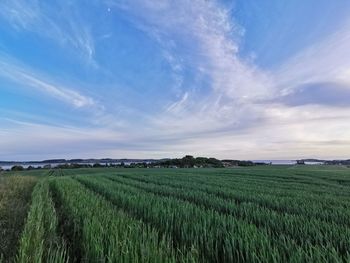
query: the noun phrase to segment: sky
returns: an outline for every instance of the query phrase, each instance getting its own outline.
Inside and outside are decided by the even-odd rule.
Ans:
[[[309,158],[336,159],[350,158],[350,0],[296,0],[292,1],[270,0],[87,0],[1,0],[0,5],[0,160],[37,160],[57,158],[152,158],[181,157],[187,154],[219,158],[264,160]]]

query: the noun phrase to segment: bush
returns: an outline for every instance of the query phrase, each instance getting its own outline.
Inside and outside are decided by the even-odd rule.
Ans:
[[[16,165],[12,167],[11,170],[12,171],[23,171],[24,170],[23,166],[20,165]]]

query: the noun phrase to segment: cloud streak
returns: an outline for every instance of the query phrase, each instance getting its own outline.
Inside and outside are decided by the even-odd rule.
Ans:
[[[90,31],[90,29],[76,10],[80,10],[73,4],[68,5],[60,2],[53,4],[54,3],[49,4],[45,1],[31,0],[5,0],[0,2],[0,17],[7,21],[16,31],[27,31],[32,32],[42,37],[54,40],[57,43],[62,46],[66,46],[70,48],[80,55],[90,66],[98,66],[94,58],[95,50],[95,46],[94,39]]]
[[[256,67],[243,60],[239,56],[239,40],[244,34],[244,30],[236,24],[231,22],[231,13],[229,9],[223,7],[215,1],[205,1],[199,0],[191,1],[190,6],[186,0],[175,2],[167,0],[155,1],[135,1],[113,1],[117,6],[132,15],[139,28],[143,30],[162,44],[168,51],[173,53],[182,54],[181,60],[185,63],[184,67],[195,70],[199,76],[210,79],[210,88],[215,92],[222,93],[236,101],[251,99],[255,97],[264,96],[267,89],[271,87],[268,74],[260,70]]]
[[[232,21],[232,12],[215,1],[206,1],[196,0],[189,3],[185,0],[176,3],[168,0],[156,1],[135,1],[109,1],[109,4],[116,6],[128,14],[133,23],[141,30],[157,41],[165,54],[165,60],[169,63],[181,86],[186,88],[171,101],[167,103],[162,112],[155,116],[150,124],[157,130],[161,130],[173,133],[178,133],[179,137],[200,132],[211,132],[232,129],[232,131],[241,129],[259,121],[261,114],[254,102],[259,99],[269,98],[274,91],[273,78],[269,72],[265,72],[240,57],[239,50],[240,39],[244,36],[244,29]],[[193,82],[189,82],[184,77],[184,72],[192,72],[194,76]]]
[[[98,106],[94,99],[90,97],[83,95],[77,91],[70,88],[68,88],[49,80],[49,81],[39,76],[39,74],[33,72],[33,70],[27,68],[19,63],[17,63],[12,59],[7,58],[4,56],[0,56],[0,76],[4,77],[16,83],[25,88],[30,87],[42,92],[52,97],[65,102],[77,108],[85,107]]]
[[[193,86],[174,101],[166,106],[165,111],[154,118],[153,125],[173,138],[186,138],[187,143],[194,149],[194,141],[201,143],[210,151],[217,152],[226,151],[224,145],[241,145],[239,152],[245,152],[242,148],[255,149],[262,153],[264,147],[271,148],[271,152],[266,154],[270,156],[277,146],[285,144],[290,152],[289,156],[297,156],[302,146],[309,147],[311,152],[313,141],[315,154],[321,155],[320,148],[324,149],[326,142],[331,143],[326,147],[331,148],[332,134],[336,134],[344,119],[349,120],[344,114],[344,108],[349,106],[342,97],[348,93],[349,67],[349,28],[347,24],[333,35],[314,45],[307,48],[277,68],[267,71],[257,67],[248,59],[241,58],[239,50],[240,39],[244,37],[244,30],[232,20],[232,12],[215,1],[192,1],[189,6],[187,1],[174,2],[165,0],[159,1],[135,1],[118,1],[117,6],[132,16],[134,23],[151,37],[155,38],[167,52],[175,54],[182,63],[181,68],[185,71],[192,70],[201,81],[199,87]],[[323,133],[321,128],[325,123],[332,124],[328,132]],[[315,112],[313,105],[317,105],[317,111],[328,117],[326,121]],[[217,134],[217,144],[206,139]],[[350,137],[342,133],[343,141],[349,141]],[[186,144],[179,143],[178,146],[186,148]],[[342,109],[329,109],[340,105]],[[331,92],[338,94],[330,97]],[[271,142],[269,147],[265,141]],[[243,137],[242,131],[247,132]],[[174,61],[168,59],[170,64]],[[339,115],[344,118],[339,120]],[[163,136],[157,132],[157,136]],[[240,142],[244,138],[245,143]],[[209,90],[203,88],[208,86]]]
[[[74,143],[78,149],[70,151],[76,156],[90,148],[93,154],[122,155],[127,152],[128,157],[179,156],[187,153],[199,155],[211,155],[224,158],[294,158],[315,156],[325,158],[332,150],[340,156],[345,156],[349,146],[350,137],[348,133],[350,120],[350,48],[350,25],[346,23],[333,34],[308,47],[274,68],[260,68],[248,57],[244,57],[240,50],[246,31],[234,20],[235,10],[213,0],[127,0],[102,0],[97,2],[99,7],[108,8],[108,16],[123,15],[129,22],[122,25],[133,26],[132,33],[142,34],[142,40],[146,35],[152,44],[156,44],[162,61],[154,59],[154,63],[160,63],[161,70],[145,74],[147,81],[163,77],[156,74],[168,74],[166,81],[171,79],[172,83],[155,82],[149,84],[151,92],[136,89],[124,91],[117,90],[118,77],[128,80],[130,76],[123,76],[123,63],[115,64],[120,72],[109,78],[111,87],[102,91],[102,102],[109,101],[110,105],[101,106],[100,101],[87,95],[82,86],[67,85],[4,56],[0,56],[0,75],[24,87],[34,89],[66,103],[75,108],[92,110],[93,128],[84,130],[60,128],[55,134],[52,127],[47,127],[18,123],[16,128],[21,127],[28,132],[25,138],[40,140],[34,132],[41,129],[53,134],[44,139],[46,144],[56,146],[61,141],[62,153]],[[76,4],[68,2],[56,3],[53,7],[41,1],[7,1],[0,2],[0,16],[16,30],[30,32],[53,40],[61,45],[72,49],[93,64],[101,41],[95,43],[91,29]],[[98,35],[118,51],[118,33],[123,32],[108,28],[108,34],[101,27]],[[152,63],[139,60],[131,54],[127,66],[136,63]],[[113,56],[100,59],[108,62],[113,72]],[[159,106],[159,111],[144,109],[153,104]],[[128,45],[132,38],[128,36],[123,41]],[[139,79],[143,77],[142,72],[137,72]],[[138,71],[126,71],[126,75]],[[3,143],[3,147],[9,148],[9,144]],[[96,73],[96,79],[103,78]],[[119,50],[127,54],[131,51]]]
[[[342,85],[350,85],[350,49],[348,48],[350,41],[350,20],[345,22],[343,26],[320,42],[308,47],[289,59],[285,63],[275,70],[275,74],[276,84],[283,93],[293,92],[294,89],[298,89],[298,86],[315,83],[333,82]]]

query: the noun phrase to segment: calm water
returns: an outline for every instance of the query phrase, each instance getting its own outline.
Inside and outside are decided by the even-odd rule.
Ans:
[[[26,169],[27,168],[30,166],[34,167],[36,168],[40,166],[43,167],[44,165],[48,165],[46,164],[17,164],[20,165]],[[15,165],[13,164],[9,165],[0,165],[1,168],[2,166],[2,169],[7,170],[5,169],[10,169]],[[56,163],[54,164],[49,164],[53,167],[54,167],[60,164]]]
[[[42,167],[46,165],[51,165],[51,167],[55,167],[59,165],[66,164],[64,163],[39,163],[23,164],[19,163],[18,165],[20,165],[26,169],[27,168],[30,166],[32,166],[36,168],[40,166]],[[1,168],[5,170],[10,169],[15,165],[13,164],[9,165],[0,165]],[[96,163],[76,163],[79,164],[86,164],[93,165]],[[124,162],[124,164],[128,165],[132,162]],[[106,165],[106,163],[104,163],[100,162],[101,165]],[[119,162],[117,163],[112,163],[115,164],[120,164]]]
[[[291,165],[296,164],[296,161],[294,160],[254,160],[254,162],[258,162],[271,163],[275,165]]]

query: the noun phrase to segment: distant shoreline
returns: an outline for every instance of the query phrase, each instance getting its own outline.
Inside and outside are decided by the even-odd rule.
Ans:
[[[148,163],[155,162],[170,160],[175,158],[148,159],[124,158],[119,159],[109,158],[103,158],[99,159],[92,158],[90,159],[54,159],[37,161],[0,161],[0,165],[18,165],[22,164],[24,165],[29,164],[27,165],[36,164],[63,164],[68,163],[66,164],[78,163],[82,164],[95,163],[122,163],[120,162],[129,163],[140,163],[144,162]],[[234,160],[245,161],[251,161],[256,163],[277,164],[294,164],[298,161],[301,161],[313,163],[334,162],[345,162],[350,161],[350,159],[331,159],[327,160],[323,159],[314,159],[308,158],[310,159],[280,159],[250,160],[246,159],[242,160],[236,159]],[[225,160],[220,160],[223,161]]]
[[[169,167],[178,167],[174,161],[183,160],[178,158],[173,159],[169,158],[157,159],[130,159],[126,158],[120,159],[105,158],[99,159],[54,159],[38,161],[0,161],[0,167],[5,170],[10,169],[14,166],[21,166],[25,169],[30,168],[36,169],[37,168],[55,168],[69,165],[84,166],[93,166],[97,164],[100,166],[131,166],[140,167],[140,164],[145,164],[145,167]],[[350,160],[325,160],[313,159],[287,160],[229,160],[231,159],[223,160],[218,160],[214,158],[211,158],[221,163],[223,167],[245,166],[256,165],[326,165],[350,165]],[[209,166],[199,166],[195,163],[187,168],[194,167],[196,168],[205,167]],[[209,159],[205,157],[198,157],[200,158]],[[218,169],[221,166],[217,166]]]

